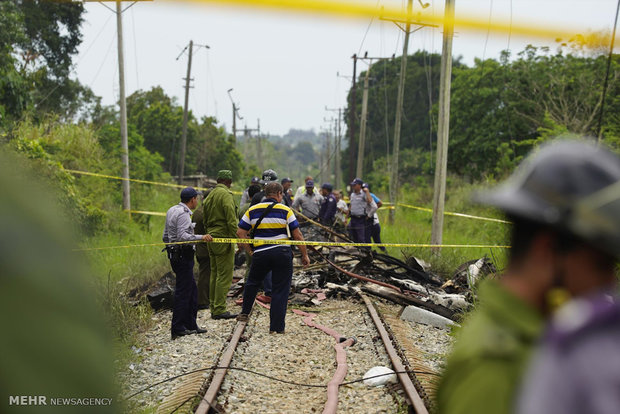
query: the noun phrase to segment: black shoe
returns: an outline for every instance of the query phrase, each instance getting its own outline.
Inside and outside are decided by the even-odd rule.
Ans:
[[[196,330],[190,330],[186,329],[182,331],[180,331],[172,332],[171,339],[174,340],[178,338],[178,337],[190,335],[196,333]]]
[[[193,333],[198,334],[202,334],[207,332],[207,330],[205,329],[200,328],[196,328],[195,332]]]
[[[198,305],[197,309],[200,310],[204,310],[209,309],[209,304],[204,305],[204,304],[202,305]]]
[[[228,311],[224,312],[224,313],[216,315],[212,315],[211,318],[214,319],[218,320],[221,319],[232,319],[237,317],[237,314],[233,314]]]

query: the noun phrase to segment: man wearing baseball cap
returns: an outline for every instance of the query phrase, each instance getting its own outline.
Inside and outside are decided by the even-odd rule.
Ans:
[[[282,203],[289,207],[292,207],[293,202],[290,189],[293,182],[293,180],[288,177],[286,177],[281,180],[281,184],[283,188],[283,194]]]
[[[198,306],[197,288],[193,273],[195,248],[194,244],[169,244],[166,248],[171,265],[176,277],[171,333],[172,340],[182,336],[198,333],[204,333],[207,331],[198,327],[196,321]],[[181,202],[167,210],[165,226],[162,239],[166,243],[171,243],[197,241],[211,241],[212,237],[208,234],[202,235],[195,235],[193,225],[191,221],[192,210],[196,208],[198,202],[197,198],[198,194],[194,188],[188,187],[182,190],[180,196]]]
[[[217,175],[217,185],[209,194],[204,202],[204,216],[205,228],[211,236],[219,238],[236,238],[236,234],[238,211],[230,187],[232,183],[232,172],[228,170],[220,170]],[[211,319],[230,319],[237,316],[227,311],[226,297],[231,285],[233,276],[235,245],[230,243],[209,243],[209,252],[211,267],[210,290],[209,288]]]
[[[365,183],[359,178],[355,178],[350,184],[352,192],[350,196],[350,213],[349,233],[352,240],[358,243],[365,243],[366,241],[365,231],[368,212],[373,208],[373,203],[376,212],[376,206],[367,187],[362,192],[362,185]]]

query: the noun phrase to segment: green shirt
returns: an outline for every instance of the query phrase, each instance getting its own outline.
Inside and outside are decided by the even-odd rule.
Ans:
[[[513,412],[515,393],[534,347],[542,331],[544,321],[538,311],[512,294],[495,281],[488,281],[479,288],[480,306],[469,318],[460,332],[453,351],[447,362],[447,366],[442,376],[437,393],[438,412],[442,414],[471,413],[481,413],[498,414]]]
[[[223,238],[235,238],[238,223],[237,206],[234,200],[232,192],[225,185],[220,183],[208,195],[204,202],[204,222],[207,233],[214,237]]]

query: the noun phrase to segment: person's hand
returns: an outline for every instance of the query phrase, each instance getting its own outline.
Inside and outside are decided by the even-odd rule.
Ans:
[[[309,265],[310,264],[310,260],[307,254],[303,255],[302,256],[302,265],[305,267]]]
[[[363,190],[365,193],[369,193],[369,189],[367,188],[363,188]]]
[[[210,235],[208,234],[204,234],[206,235],[203,235],[202,240],[207,242],[211,242],[213,239],[214,238]]]

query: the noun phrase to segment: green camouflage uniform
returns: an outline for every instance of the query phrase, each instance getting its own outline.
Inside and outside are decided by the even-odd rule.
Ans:
[[[237,221],[237,207],[231,191],[225,185],[220,183],[211,191],[204,202],[204,218],[205,228],[208,234],[215,238],[236,238]],[[211,268],[211,274],[209,290],[210,308],[212,317],[226,312],[226,296],[232,282],[234,263],[235,244],[208,243]]]
[[[542,331],[543,325],[542,316],[533,308],[506,290],[495,281],[488,281],[479,288],[480,305],[478,309],[469,317],[458,336],[453,352],[449,358],[437,392],[437,402],[438,412],[443,414],[472,413],[506,414],[514,411],[514,401],[517,389],[534,347]]]
[[[208,307],[210,303],[209,293],[210,283],[210,274],[211,274],[209,253],[207,243],[196,243],[196,258],[198,262],[198,276],[197,280],[198,298],[198,307]],[[206,234],[203,216],[204,218],[203,202],[195,210],[192,216],[192,222],[196,223],[194,230],[195,234]]]

